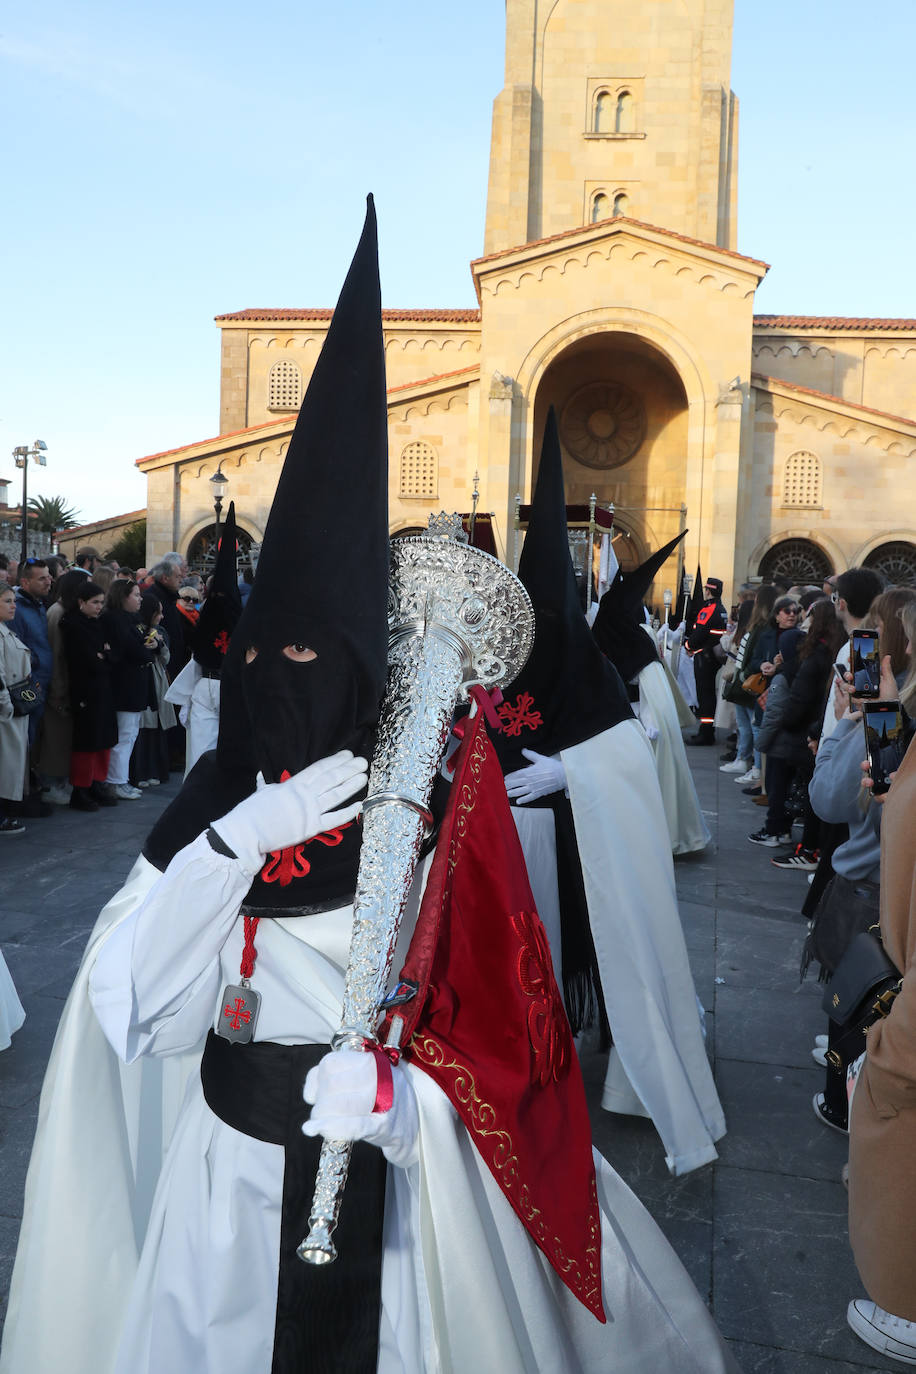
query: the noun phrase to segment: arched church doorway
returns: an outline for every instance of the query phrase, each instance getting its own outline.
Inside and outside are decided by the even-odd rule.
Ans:
[[[206,576],[213,570],[217,549],[217,526],[212,523],[196,533],[188,546],[186,557],[190,571]],[[251,546],[257,544],[254,536],[237,523],[238,565],[240,569],[252,561]],[[221,524],[219,528],[220,539],[225,526]]]
[[[575,340],[553,360],[542,376],[535,396],[533,438],[533,481],[536,476],[546,418],[551,404],[556,410],[562,452],[567,504],[585,506],[594,492],[599,503],[612,503],[616,507],[614,551],[624,571],[631,570],[680,531],[682,524],[681,503],[685,500],[688,441],[688,400],[682,380],[669,360],[648,341],[622,331],[608,331]]]
[[[912,587],[916,587],[916,546],[905,541],[890,541],[875,548],[864,560],[864,565],[881,573],[886,579],[889,585]]]
[[[758,574],[766,583],[778,578],[784,579],[794,585],[819,585],[834,572],[832,561],[820,546],[809,540],[799,538],[780,541],[767,551],[758,566]]]

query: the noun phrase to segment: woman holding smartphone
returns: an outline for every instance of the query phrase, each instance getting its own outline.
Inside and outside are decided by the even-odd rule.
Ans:
[[[909,748],[893,780],[881,810],[880,928],[885,950],[902,974],[901,989],[888,1016],[868,1029],[866,1059],[857,1081],[850,1117],[849,1210],[850,1237],[856,1263],[868,1296],[849,1303],[848,1324],[869,1346],[905,1363],[916,1364],[916,750]],[[916,603],[908,602],[900,613],[908,639],[909,669],[898,696],[905,712],[916,716],[916,669],[912,653],[916,635]],[[882,664],[882,698],[890,699],[896,686],[888,656]]]

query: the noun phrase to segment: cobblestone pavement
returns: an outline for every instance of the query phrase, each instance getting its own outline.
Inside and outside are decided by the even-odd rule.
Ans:
[[[799,914],[806,876],[774,868],[770,851],[749,844],[745,836],[760,825],[761,813],[718,766],[719,749],[693,749],[690,757],[714,842],[704,855],[677,861],[677,878],[683,921],[699,997],[707,1009],[708,1043],[728,1124],[718,1163],[678,1180],[667,1176],[660,1142],[650,1122],[604,1114],[599,1105],[604,1062],[596,1052],[582,1055],[597,1145],[652,1212],[688,1268],[746,1374],[848,1374],[901,1368],[863,1346],[845,1325],[846,1302],[861,1293],[846,1239],[846,1195],[840,1180],[847,1141],[815,1120],[810,1099],[821,1088],[822,1074],[809,1057],[815,1035],[824,1029],[819,986],[811,979],[799,989],[797,971],[805,923]],[[177,780],[136,800],[89,816],[58,808],[50,819],[32,821],[25,836],[0,840],[0,943],[28,1014],[26,1023],[0,1058],[0,1297],[4,1306],[22,1211],[22,1195],[44,1069],[65,997],[97,913],[126,876],[156,815],[178,789]]]

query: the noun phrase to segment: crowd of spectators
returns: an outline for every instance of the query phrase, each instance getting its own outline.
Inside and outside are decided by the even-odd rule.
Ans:
[[[169,553],[153,568],[130,569],[104,559],[95,547],[79,549],[70,568],[60,555],[16,561],[0,555],[0,836],[23,834],[30,821],[52,818],[56,804],[89,812],[139,798],[144,788],[165,782],[171,769],[183,768],[183,732],[165,696],[168,686],[187,661],[204,588],[179,553]]]
[[[823,1088],[813,1096],[813,1111],[822,1124],[849,1137],[850,1238],[867,1296],[849,1302],[848,1323],[864,1342],[903,1363],[916,1364],[916,1135],[912,1109],[916,1101],[916,995],[911,967],[916,954],[916,751],[908,746],[916,729],[916,588],[887,585],[875,570],[855,566],[817,587],[746,587],[723,639],[724,664],[720,676],[721,725],[734,708],[733,746],[722,758],[722,772],[733,774],[752,804],[765,808],[765,822],[747,836],[752,843],[773,851],[771,863],[807,877],[799,905],[808,922],[801,976],[813,965],[826,985],[824,1034],[818,1036],[811,1055],[824,1071]],[[876,795],[863,720],[872,700],[886,704],[892,734],[875,735],[891,785]],[[881,686],[870,700],[862,691],[867,674],[849,660],[854,633],[875,633]],[[881,982],[869,982],[870,960],[881,960]]]

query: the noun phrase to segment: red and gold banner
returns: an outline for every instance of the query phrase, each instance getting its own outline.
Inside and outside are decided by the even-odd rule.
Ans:
[[[405,1016],[405,1055],[433,1078],[453,1103],[487,1166],[526,1229],[570,1291],[603,1323],[600,1264],[601,1235],[589,1122],[583,1083],[563,1002],[555,980],[548,941],[535,906],[500,767],[479,713],[469,725],[457,757],[451,795],[402,977],[420,985],[415,1000],[397,1013]]]

